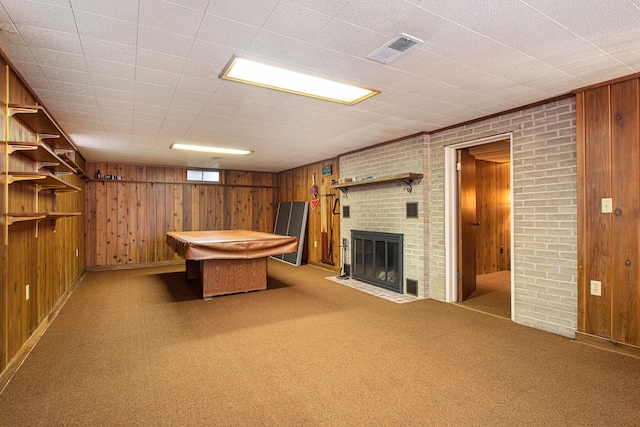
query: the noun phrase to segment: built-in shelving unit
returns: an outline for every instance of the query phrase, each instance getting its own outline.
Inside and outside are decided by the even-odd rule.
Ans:
[[[405,183],[407,192],[412,192],[412,185],[414,181],[423,178],[423,174],[409,173],[400,174],[370,178],[336,184],[330,186],[329,189],[338,189],[347,195],[348,190],[353,187],[371,185],[386,183],[395,181]]]
[[[81,212],[59,212],[55,210],[57,194],[63,192],[78,192],[80,188],[60,178],[61,175],[75,173],[84,177],[83,165],[79,165],[76,159],[81,159],[77,154],[77,149],[42,106],[38,105],[10,104],[6,105],[7,111],[7,121],[11,117],[17,118],[21,122],[35,134],[35,141],[7,141],[3,142],[6,155],[5,170],[2,174],[6,196],[5,207],[9,199],[9,185],[20,182],[33,184],[35,188],[35,212],[4,212],[3,218],[5,228],[19,222],[36,221],[36,237],[38,233],[38,222],[45,220],[56,220],[61,218],[79,216]],[[19,171],[12,171],[12,155],[20,154],[33,161],[34,171],[29,172]],[[40,211],[39,206],[40,193],[44,191],[51,191],[52,203],[52,211]],[[4,231],[5,245],[8,244],[8,228]],[[9,122],[5,125],[10,129]]]
[[[48,145],[57,150],[65,150],[76,151],[76,148],[62,130],[57,126],[55,122],[45,109],[39,105],[9,104],[9,115],[17,118],[36,133],[39,141],[47,140]]]

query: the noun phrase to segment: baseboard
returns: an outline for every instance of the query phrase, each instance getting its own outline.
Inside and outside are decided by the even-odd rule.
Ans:
[[[164,266],[185,264],[184,258],[179,260],[171,260],[165,261],[144,263],[132,264],[115,265],[97,266],[87,266],[86,269],[89,272],[103,271],[120,270],[146,268]]]
[[[72,282],[70,286],[54,306],[50,313],[38,326],[16,354],[9,362],[6,368],[0,375],[0,393],[1,393],[24,362],[39,340],[56,317],[72,293],[85,275],[84,271]]]
[[[575,336],[576,341],[601,348],[607,350],[619,353],[638,358],[640,358],[640,347],[629,344],[612,341],[606,338],[593,335],[582,332],[576,331]]]

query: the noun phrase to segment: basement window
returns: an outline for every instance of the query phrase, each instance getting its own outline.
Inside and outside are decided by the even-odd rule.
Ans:
[[[189,170],[187,170],[187,181],[210,182],[220,183],[220,172],[218,171]]]

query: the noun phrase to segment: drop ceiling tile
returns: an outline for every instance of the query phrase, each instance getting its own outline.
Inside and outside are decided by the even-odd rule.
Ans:
[[[11,19],[19,29],[24,25],[62,32],[74,33],[76,30],[73,13],[68,3],[65,7],[27,0],[4,0],[2,5],[7,12],[11,17]]]
[[[143,49],[137,49],[137,56],[136,65],[139,67],[154,69],[160,71],[179,74],[183,69],[186,62],[186,58],[181,56],[173,56],[158,52],[151,51]]]
[[[77,25],[77,30],[81,37],[88,37],[100,40],[106,40],[112,42],[131,46],[135,46],[137,42],[137,24],[133,22],[124,21],[84,12],[78,11],[75,13]]]
[[[66,69],[44,66],[40,66],[44,74],[48,79],[53,80],[64,82],[74,83],[84,85],[91,85],[91,80],[90,76],[88,72],[77,71],[73,71]]]
[[[177,86],[180,76],[179,74],[165,72],[153,69],[145,68],[137,66],[136,69],[136,82],[146,83],[154,85],[163,86],[174,88]]]
[[[91,79],[96,90],[105,89],[127,92],[132,92],[135,88],[135,84],[134,80],[128,80],[114,77],[104,76],[92,75]]]
[[[277,5],[280,0],[237,0],[230,2],[227,0],[210,0],[207,13],[222,17],[231,20],[257,27],[261,27]]]
[[[327,15],[334,16],[344,8],[348,4],[350,0],[336,0],[328,2],[319,2],[316,0],[289,0],[292,2],[305,7]]]
[[[142,104],[136,96],[136,102],[134,106],[134,114],[140,113],[145,114],[151,114],[165,116],[168,110],[168,106],[162,106],[146,103],[148,104]]]
[[[207,79],[203,79],[194,77],[187,76],[183,73],[180,80],[178,84],[178,90],[186,91],[195,93],[196,91],[200,96],[207,95],[211,95],[216,92],[219,86],[221,81],[216,78]]]
[[[174,101],[181,101],[193,103],[199,105],[203,107],[207,104],[211,97],[211,94],[186,90],[178,88],[174,94]]]
[[[139,1],[124,0],[111,0],[107,1],[101,0],[85,0],[77,1],[73,1],[73,11],[80,11],[111,18],[123,21],[136,22],[138,21],[138,15]]]
[[[218,16],[207,14],[204,18],[202,24],[199,28],[196,39],[224,46],[228,48],[244,50],[246,48],[259,30],[259,28],[251,26],[234,21],[222,18]]]
[[[183,77],[197,79],[201,80],[214,82],[218,82],[218,76],[222,70],[223,66],[209,64],[202,62],[189,59],[185,65],[183,73]]]
[[[49,88],[53,91],[59,92],[61,94],[73,94],[87,96],[96,96],[92,85],[78,84],[68,82],[60,81],[50,80]]]
[[[228,47],[213,43],[208,42],[201,40],[196,40],[193,45],[189,54],[189,59],[198,62],[215,65],[219,73],[230,60],[236,51]]]
[[[82,48],[86,57],[92,58],[96,58],[114,62],[118,62],[130,65],[134,65],[136,60],[136,47],[123,44],[110,42],[103,40],[94,39],[90,37],[82,37]]]
[[[129,91],[117,90],[100,87],[94,87],[93,89],[96,96],[99,98],[109,99],[132,103],[134,102],[134,95],[133,91]]]
[[[20,33],[26,43],[33,47],[38,47],[46,49],[74,54],[83,54],[82,48],[79,37],[77,33],[69,33],[29,26],[20,26]]]
[[[135,109],[143,108],[143,106],[147,106],[163,107],[168,108],[170,106],[172,99],[170,96],[161,96],[145,93],[141,93],[136,90],[135,100],[136,104]]]
[[[140,25],[165,31],[175,34],[190,37],[194,37],[206,11],[189,8],[176,3],[162,0],[139,0],[140,7],[139,20]]]
[[[84,56],[62,52],[54,51],[48,49],[36,48],[31,49],[31,50],[35,59],[39,65],[85,72],[88,70]]]
[[[173,96],[174,89],[171,88],[171,87],[159,85],[138,81],[136,81],[135,86],[135,95],[149,95],[161,97],[171,100]]]
[[[89,72],[93,75],[103,76],[128,80],[133,80],[135,77],[135,67],[132,65],[121,63],[103,60],[96,58],[91,58],[87,57],[87,64],[89,68]]]
[[[269,31],[261,30],[250,44],[246,51],[248,56],[252,56],[256,59],[263,59],[281,66],[290,60],[296,58],[299,52],[307,47],[304,42],[289,38]]]
[[[263,30],[271,31],[278,34],[300,40],[308,41],[314,37],[332,18],[329,16],[287,1],[281,1],[270,15],[262,27]]]
[[[415,8],[415,6],[402,0],[352,0],[339,12],[335,16],[335,17],[366,29],[377,30],[382,27],[384,27],[387,22],[395,20],[408,10]]]
[[[188,57],[192,45],[194,41],[194,37],[177,34],[145,26],[138,25],[138,37],[137,46],[140,48],[163,53],[175,56]]]

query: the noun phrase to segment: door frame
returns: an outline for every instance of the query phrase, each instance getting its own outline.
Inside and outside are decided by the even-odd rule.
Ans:
[[[513,161],[513,133],[509,132],[450,145],[444,147],[445,171],[445,287],[445,302],[457,302],[458,291],[457,286],[457,245],[458,222],[457,201],[458,196],[457,181],[457,157],[456,153],[458,149],[476,146],[508,139],[510,150],[510,226],[510,245],[511,319],[515,320],[514,269],[514,226],[513,214],[514,210],[513,195],[513,178],[514,174]]]

